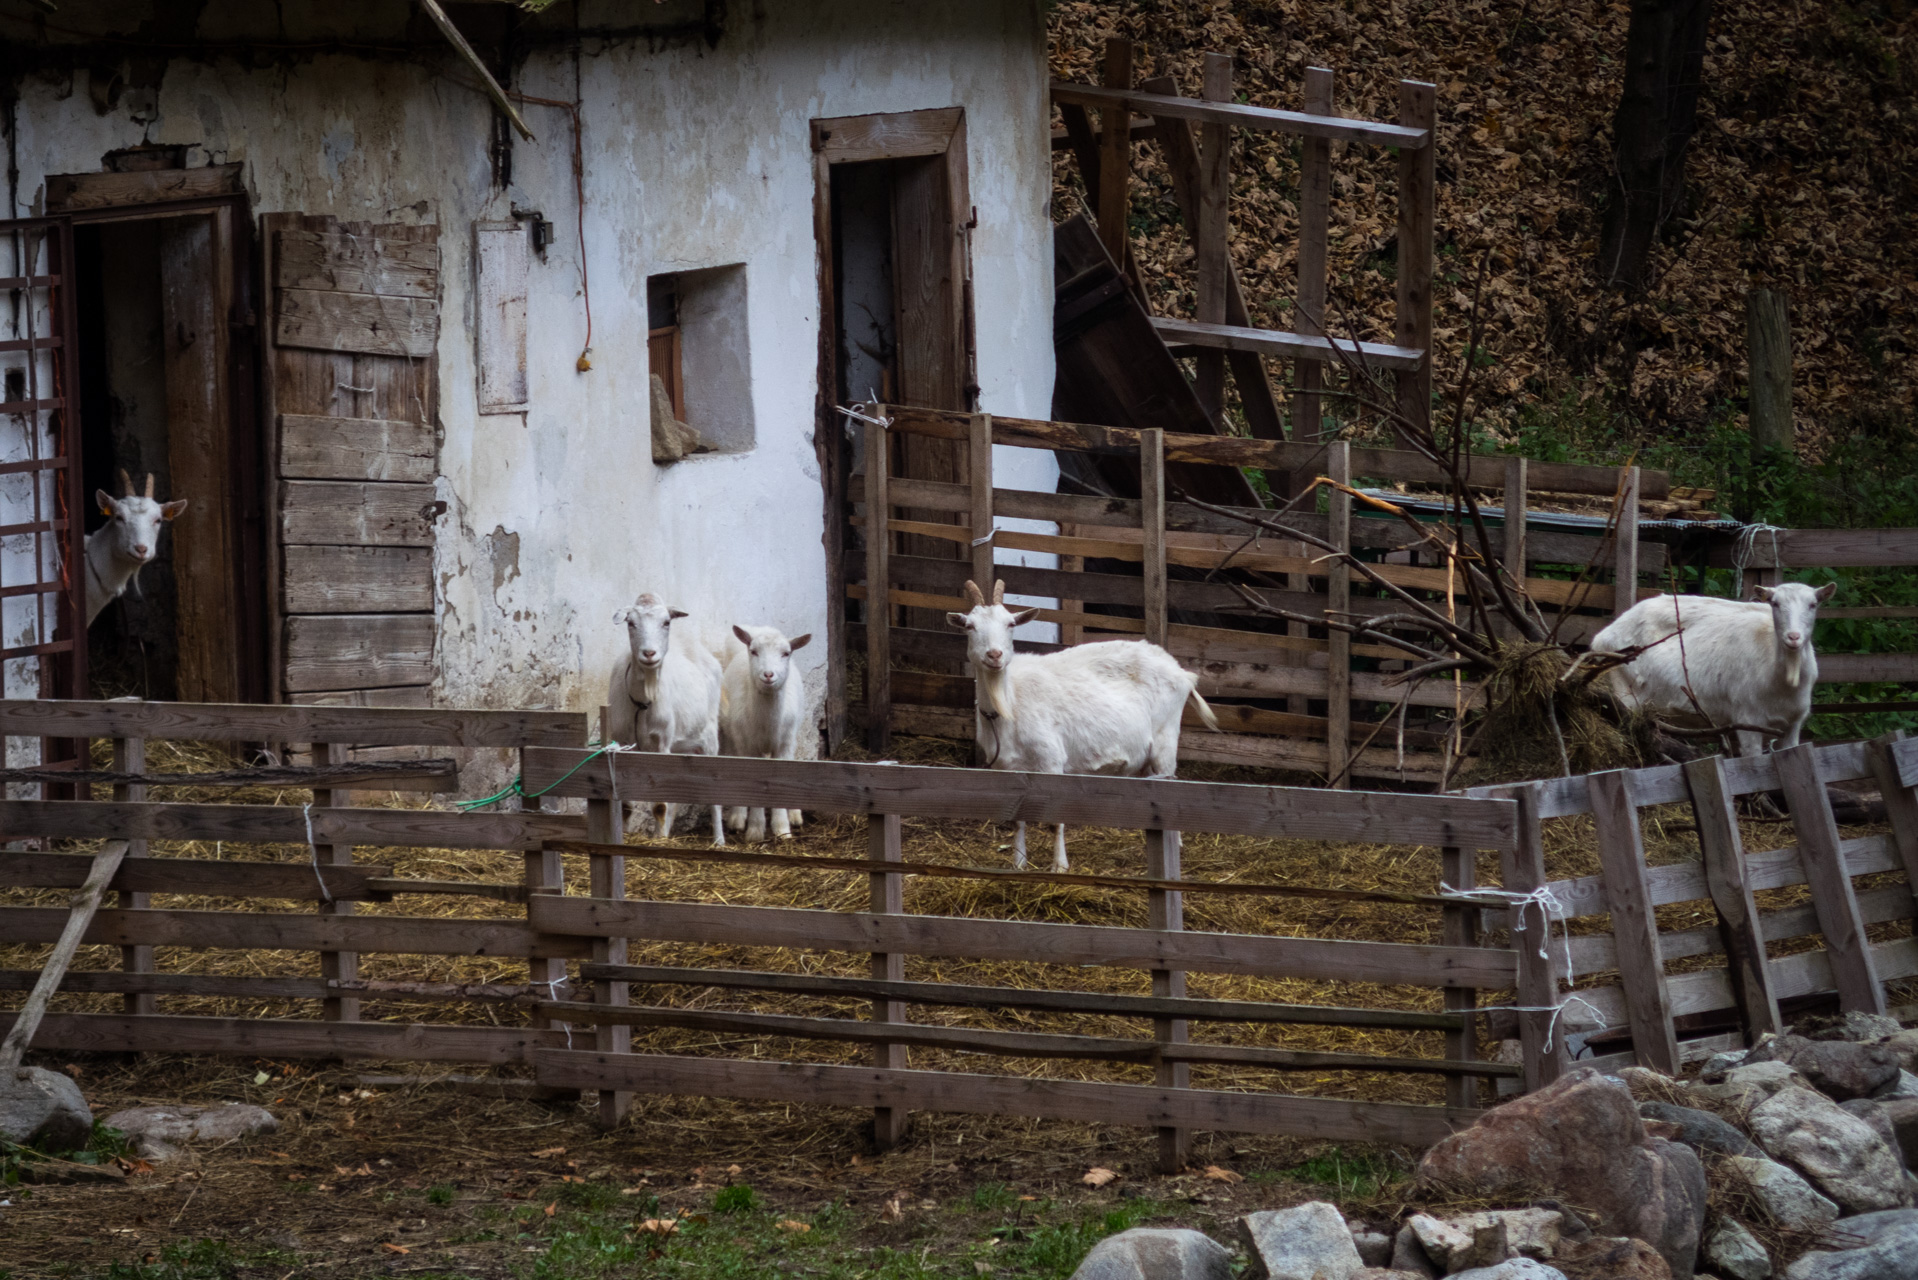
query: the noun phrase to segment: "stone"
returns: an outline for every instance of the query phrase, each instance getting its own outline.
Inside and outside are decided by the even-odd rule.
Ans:
[[[1421,1272],[1397,1270],[1386,1267],[1367,1267],[1351,1274],[1348,1280],[1414,1280],[1427,1274]]]
[[[1784,1280],[1918,1280],[1918,1225],[1903,1225],[1885,1233],[1869,1246],[1841,1251],[1812,1251],[1803,1255],[1786,1270]]]
[[[1455,1273],[1451,1280],[1567,1280],[1565,1274],[1556,1268],[1529,1258],[1516,1258],[1493,1266],[1469,1269]]]
[[[1733,1280],[1764,1280],[1772,1273],[1772,1262],[1769,1252],[1747,1228],[1734,1219],[1722,1218],[1707,1235],[1704,1244],[1704,1257],[1717,1269]]]
[[[1743,1064],[1748,1056],[1748,1050],[1736,1050],[1717,1053],[1704,1060],[1699,1073],[1699,1080],[1706,1083],[1717,1083],[1723,1080],[1724,1074],[1734,1067]]]
[[[1801,1087],[1782,1090],[1751,1110],[1752,1135],[1772,1157],[1790,1162],[1842,1208],[1856,1212],[1907,1206],[1910,1200],[1905,1188],[1903,1162],[1869,1124],[1851,1115],[1822,1094]]]
[[[1835,1015],[1812,1015],[1799,1019],[1790,1030],[1796,1034],[1813,1041],[1849,1041],[1860,1042],[1875,1041],[1899,1034],[1902,1029],[1897,1020],[1886,1015],[1851,1010]]]
[[[110,1114],[103,1123],[125,1135],[133,1152],[153,1162],[181,1158],[190,1145],[221,1144],[278,1130],[278,1120],[265,1108],[249,1104],[230,1102],[206,1106],[186,1104],[141,1106]]]
[[[674,462],[702,449],[702,442],[698,432],[675,416],[672,398],[658,373],[651,376],[651,431],[654,462],[659,463]]]
[[[1597,1236],[1586,1242],[1561,1248],[1552,1262],[1569,1280],[1671,1280],[1672,1272],[1665,1259],[1647,1242],[1633,1238]]]
[[[1595,1229],[1607,1235],[1636,1237],[1654,1246],[1680,1280],[1692,1275],[1705,1209],[1706,1185],[1703,1167],[1696,1153],[1686,1145],[1649,1136],[1625,1083],[1587,1067],[1571,1071],[1547,1087],[1490,1110],[1470,1128],[1441,1140],[1422,1160],[1418,1176],[1427,1183],[1502,1198],[1548,1194],[1590,1211]]]
[[[1869,1125],[1892,1152],[1900,1158],[1900,1163],[1908,1167],[1909,1163],[1904,1157],[1895,1126],[1884,1104],[1874,1099],[1850,1099],[1839,1104],[1842,1110]]]
[[[1727,1121],[1712,1113],[1694,1108],[1659,1102],[1642,1102],[1637,1105],[1641,1117],[1648,1120],[1668,1122],[1676,1127],[1675,1139],[1697,1151],[1709,1151],[1726,1155],[1761,1155],[1761,1151],[1745,1134]]]
[[[1727,1071],[1720,1083],[1691,1086],[1691,1093],[1708,1100],[1729,1104],[1747,1110],[1784,1088],[1793,1087],[1810,1087],[1809,1082],[1788,1063],[1773,1061],[1744,1063]]]
[[[1549,1258],[1564,1233],[1564,1214],[1558,1207],[1535,1207],[1524,1209],[1486,1211],[1448,1218],[1445,1222],[1461,1231],[1474,1234],[1492,1223],[1502,1224],[1506,1233],[1507,1257],[1517,1255],[1540,1259]]]
[[[1625,1083],[1635,1098],[1648,1098],[1655,1099],[1667,1096],[1681,1087],[1676,1080],[1652,1069],[1634,1065],[1621,1068],[1614,1074]]]
[[[1783,1062],[1798,1071],[1814,1088],[1836,1101],[1868,1097],[1895,1079],[1901,1067],[1897,1053],[1885,1045],[1859,1043],[1849,1040],[1813,1040],[1789,1033],[1766,1040],[1752,1050],[1748,1062]]]
[[[1891,1125],[1908,1169],[1918,1169],[1918,1099],[1896,1099],[1879,1102],[1879,1106]]]
[[[1393,1249],[1393,1236],[1373,1231],[1354,1231],[1352,1235],[1354,1246],[1366,1268],[1384,1268],[1389,1266]]]
[[[1391,1269],[1425,1277],[1429,1280],[1440,1273],[1419,1242],[1414,1228],[1408,1223],[1395,1234],[1392,1257],[1389,1264]]]
[[[1831,1225],[1825,1236],[1825,1241],[1834,1249],[1861,1248],[1875,1243],[1889,1232],[1918,1222],[1918,1209],[1895,1209],[1862,1214],[1840,1219]]]
[[[37,1067],[22,1068],[0,1091],[0,1138],[50,1155],[85,1148],[92,1134],[93,1116],[80,1087],[65,1074]]]
[[[1766,1157],[1727,1157],[1718,1166],[1720,1173],[1743,1179],[1774,1225],[1788,1231],[1807,1233],[1819,1231],[1838,1217],[1838,1206],[1815,1189],[1797,1172]]]
[[[1910,1099],[1918,1099],[1918,1076],[1902,1067],[1894,1079],[1871,1096],[1874,1100],[1883,1101]]]
[[[1902,1069],[1918,1074],[1918,1029],[1901,1031],[1884,1039],[1880,1044],[1891,1051],[1898,1057]]]
[[[1408,1223],[1425,1255],[1443,1272],[1451,1270],[1451,1258],[1469,1249],[1473,1241],[1473,1234],[1427,1214],[1415,1214]]]
[[[1477,1224],[1470,1232],[1471,1242],[1465,1249],[1455,1250],[1448,1261],[1448,1270],[1458,1272],[1494,1267],[1512,1257],[1514,1251],[1509,1247],[1507,1227],[1502,1219],[1494,1219]]]
[[[1239,1219],[1239,1231],[1250,1262],[1245,1274],[1248,1280],[1344,1280],[1365,1265],[1341,1212],[1327,1202],[1310,1202],[1287,1209],[1257,1212]]]
[[[1184,1229],[1134,1228],[1102,1239],[1090,1250],[1072,1275],[1072,1280],[1233,1280],[1231,1253],[1200,1231]]]

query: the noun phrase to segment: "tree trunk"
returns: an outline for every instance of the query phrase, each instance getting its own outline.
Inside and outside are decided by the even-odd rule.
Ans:
[[[1754,461],[1761,459],[1767,452],[1794,448],[1792,412],[1792,360],[1787,296],[1783,292],[1754,288],[1748,294],[1749,421]]]
[[[1633,0],[1627,40],[1625,80],[1614,118],[1613,185],[1605,213],[1599,261],[1601,275],[1608,283],[1634,287],[1642,285],[1651,250],[1663,225],[1676,211],[1682,194],[1685,152],[1694,130],[1712,0]]]

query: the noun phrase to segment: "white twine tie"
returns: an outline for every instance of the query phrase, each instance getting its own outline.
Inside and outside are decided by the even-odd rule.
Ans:
[[[334,900],[324,878],[319,861],[312,816],[312,803],[308,802],[303,807],[306,835],[310,858],[323,899],[328,904],[332,904]]]
[[[1469,902],[1491,899],[1505,902],[1512,910],[1514,935],[1528,932],[1524,918],[1527,907],[1537,908],[1541,922],[1537,954],[1540,960],[1548,959],[1552,923],[1555,918],[1565,926],[1561,933],[1566,983],[1575,985],[1576,975],[1570,944],[1569,923],[1570,913],[1547,885],[1525,892],[1481,888],[1462,892],[1441,881],[1439,896]],[[1507,1011],[1521,1013],[1551,1013],[1546,1032],[1548,1043],[1555,1037],[1558,1020],[1571,1003],[1582,1005],[1603,1027],[1604,1017],[1591,1003],[1575,993],[1564,993],[1553,1004],[1544,1006],[1500,1005],[1475,1007],[1471,1012]]]

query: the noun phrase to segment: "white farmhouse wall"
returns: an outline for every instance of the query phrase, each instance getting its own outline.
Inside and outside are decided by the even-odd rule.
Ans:
[[[981,407],[1000,414],[1047,417],[1052,388],[1050,171],[1044,30],[1034,0],[826,0],[737,6],[717,47],[588,46],[581,63],[586,243],[592,305],[591,372],[574,369],[586,336],[568,113],[534,104],[522,108],[538,141],[515,144],[511,189],[492,183],[490,106],[451,56],[431,66],[333,55],[251,68],[229,58],[169,63],[150,123],[122,109],[101,117],[88,101],[86,78],[28,77],[19,108],[20,204],[39,206],[45,174],[96,170],[103,151],[144,141],[200,144],[211,161],[241,160],[254,211],[329,214],[348,220],[438,223],[443,257],[441,524],[436,554],[441,629],[436,698],[450,704],[596,708],[622,635],[611,613],[647,589],[687,611],[702,640],[722,653],[733,621],[824,635],[827,615],[821,493],[813,443],[818,310],[810,119],[960,105],[966,109],[971,196],[979,217],[972,247]],[[746,267],[754,449],[655,466],[649,454],[646,277],[736,263]],[[514,206],[539,209],[556,225],[557,241],[530,269],[528,407],[524,414],[477,413],[471,224],[509,217]],[[571,100],[576,66],[569,47],[533,54],[514,87],[530,95]],[[1048,454],[999,449],[1000,483],[1050,490],[1056,475]],[[586,0],[581,25],[631,21],[625,0]],[[823,642],[798,655],[813,699],[823,693]]]

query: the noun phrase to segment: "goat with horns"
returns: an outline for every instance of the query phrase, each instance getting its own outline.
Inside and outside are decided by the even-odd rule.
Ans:
[[[122,469],[119,473],[125,495],[116,501],[104,490],[96,490],[96,498],[103,513],[110,517],[108,524],[85,537],[87,620],[89,626],[107,605],[124,594],[141,569],[155,558],[162,526],[182,514],[189,503],[184,499],[161,503],[154,498],[155,477],[147,473],[144,495],[136,495],[129,473]]]

